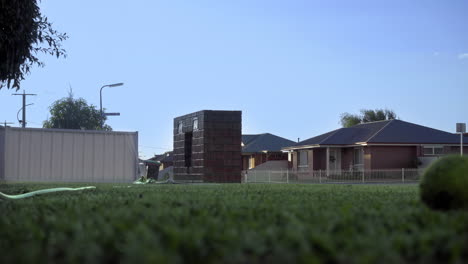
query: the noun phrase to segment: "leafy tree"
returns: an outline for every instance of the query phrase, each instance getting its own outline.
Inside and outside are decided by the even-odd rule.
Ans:
[[[57,57],[66,56],[65,50],[62,49],[61,42],[69,37],[64,33],[60,33],[53,29],[52,25],[45,16],[41,15],[38,5],[38,0],[0,0],[0,89],[4,87],[8,89],[12,88],[18,90],[20,87],[20,83],[30,71],[31,67],[35,65],[43,67],[44,63],[39,60],[37,56],[38,53],[46,53]]]
[[[361,110],[362,118],[362,123],[372,122],[376,121],[387,120],[396,119],[397,117],[395,113],[391,110],[385,109],[381,109],[371,110],[363,109],[365,110]]]
[[[51,105],[50,109],[51,117],[47,120],[43,122],[43,128],[50,128],[73,129],[100,130],[106,130],[111,131],[112,129],[110,126],[105,124],[106,119],[105,115],[101,117],[100,111],[93,105],[88,105],[86,101],[82,98],[74,99],[72,94],[70,91],[69,96],[56,101]]]
[[[392,110],[384,109],[369,110],[371,109],[362,109],[359,114],[355,114],[343,113],[340,118],[340,122],[343,127],[350,127],[358,124],[372,122],[376,121],[389,120],[396,119],[397,117],[396,113]]]
[[[341,119],[340,121],[342,126],[345,127],[350,127],[361,123],[361,117],[358,115],[351,114],[347,113],[343,113],[342,115],[341,113]]]

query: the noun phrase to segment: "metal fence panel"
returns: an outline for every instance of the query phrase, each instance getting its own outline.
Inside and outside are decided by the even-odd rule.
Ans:
[[[417,182],[420,180],[422,173],[422,169],[408,168],[404,168],[400,169],[368,170],[364,171],[340,170],[331,171],[319,170],[312,171],[304,170],[299,171],[295,170],[256,170],[244,171],[244,182],[249,183],[406,183]]]
[[[131,182],[137,178],[138,151],[138,132],[120,132],[75,130],[20,128],[5,128],[0,130],[0,169],[0,179],[8,181],[32,181],[63,182]]]
[[[5,128],[0,127],[0,180],[4,180],[5,168]]]

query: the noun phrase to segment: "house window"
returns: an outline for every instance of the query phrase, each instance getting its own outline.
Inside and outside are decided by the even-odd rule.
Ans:
[[[298,167],[308,167],[308,151],[306,150],[304,151],[299,151],[298,154]]]
[[[193,128],[194,132],[196,130],[198,130],[198,118],[194,118],[193,121]]]
[[[252,157],[249,157],[249,169],[251,169],[255,167],[255,160],[254,156],[250,156]]]
[[[353,168],[357,170],[362,170],[364,166],[364,162],[363,155],[364,150],[361,148],[355,148],[353,154]]]
[[[182,134],[183,132],[183,123],[181,120],[178,124],[178,134]]]
[[[442,155],[443,153],[443,147],[441,146],[424,146],[423,149],[423,154],[426,155]]]
[[[355,166],[358,165],[362,165],[363,163],[363,149],[361,148],[356,148],[354,149],[353,162]]]

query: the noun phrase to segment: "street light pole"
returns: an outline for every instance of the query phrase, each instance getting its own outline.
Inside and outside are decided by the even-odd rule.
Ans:
[[[114,87],[121,86],[125,83],[114,83],[116,84],[111,84],[102,86],[100,89],[100,112],[102,118],[104,115],[102,105],[102,89],[106,87]]]

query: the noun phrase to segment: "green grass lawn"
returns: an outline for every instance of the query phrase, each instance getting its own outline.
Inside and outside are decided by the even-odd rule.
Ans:
[[[213,262],[236,263],[243,262],[278,263],[305,262],[352,263],[375,262],[397,263],[468,262],[468,211],[435,212],[427,208],[419,201],[418,185],[287,185],[235,184],[213,185],[150,185],[115,188],[111,185],[97,185],[97,189],[78,192],[48,194],[22,200],[10,201],[0,200],[0,263],[76,262],[83,263],[128,262],[149,261],[171,263],[183,262],[198,263]],[[50,185],[42,184],[1,184],[0,191],[6,193],[16,193],[58,186],[84,186],[73,184]]]

